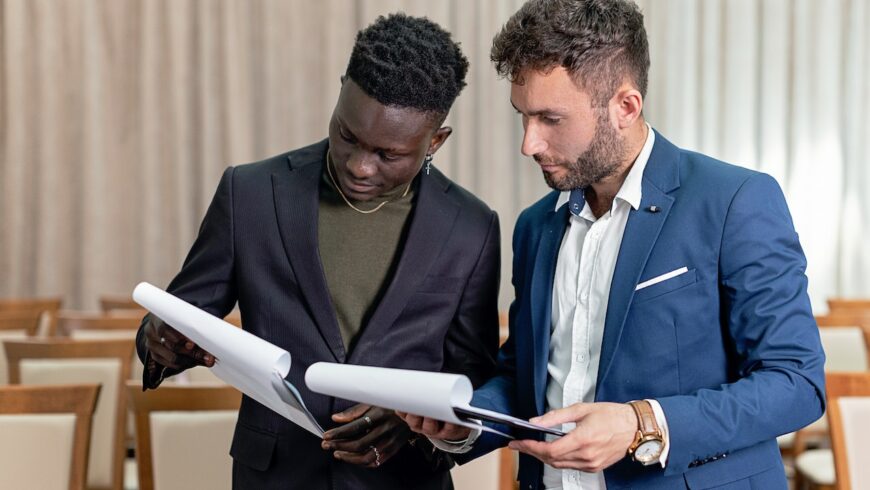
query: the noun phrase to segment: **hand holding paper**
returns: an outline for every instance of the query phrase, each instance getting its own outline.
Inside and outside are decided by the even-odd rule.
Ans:
[[[190,368],[199,365],[210,367],[214,366],[214,357],[189,339],[168,325],[162,320],[152,315],[144,327],[145,347],[150,352],[153,359],[162,366],[178,371]]]
[[[309,367],[305,377],[306,385],[313,391],[350,400],[357,401],[450,423],[459,426],[491,432],[507,437],[508,435],[486,426],[482,426],[476,421],[486,420],[528,431],[537,431],[563,436],[561,431],[532,424],[521,419],[471,406],[472,386],[467,377],[454,374],[338,364],[319,362]]]

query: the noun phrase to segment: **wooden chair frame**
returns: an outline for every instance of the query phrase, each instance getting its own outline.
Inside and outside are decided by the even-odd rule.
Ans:
[[[127,398],[124,394],[124,385],[130,376],[131,359],[134,354],[135,343],[132,339],[106,340],[39,339],[38,339],[19,341],[8,341],[4,342],[8,364],[9,379],[11,384],[21,384],[21,361],[27,359],[97,359],[102,358],[119,360],[120,370],[117,402],[114,427],[112,473],[112,488],[118,490],[123,487],[123,465],[126,454],[126,428]]]
[[[133,300],[131,295],[115,295],[107,294],[105,295],[101,295],[98,300],[99,302],[100,310],[106,314],[115,310],[137,310],[143,308]]]
[[[57,315],[57,335],[63,337],[71,337],[74,332],[87,330],[116,331],[137,331],[144,315],[136,311],[130,311],[126,310],[122,313],[116,313],[122,310],[118,310],[110,316],[103,314],[92,314],[64,311],[60,311]]]
[[[831,432],[832,448],[834,456],[837,486],[838,490],[850,490],[852,486],[849,477],[849,463],[847,459],[844,430],[841,411],[838,402],[839,398],[851,396],[865,396],[870,397],[870,372],[861,372],[859,373],[831,373],[826,376],[827,404],[827,413]]]
[[[854,313],[861,312],[870,314],[870,298],[829,298],[827,302],[829,310],[832,314],[843,313]]]
[[[24,310],[22,311],[0,311],[0,331],[19,330],[24,330],[27,336],[33,337],[37,335],[38,330],[43,312],[36,310]]]
[[[139,490],[154,490],[153,458],[151,439],[150,413],[160,411],[199,411],[222,410],[238,410],[241,404],[242,394],[231,386],[173,386],[165,385],[156,390],[143,391],[141,382],[129,381],[126,388],[130,401],[130,407],[134,412],[136,424],[136,451],[138,463]]]
[[[63,299],[59,297],[48,297],[44,298],[0,299],[0,312],[28,312],[37,313],[42,318],[43,313],[45,316],[45,323],[44,332],[39,332],[46,336],[50,336],[54,335],[55,327],[55,318],[58,311],[62,307]]]
[[[69,482],[69,490],[85,490],[86,484],[88,458],[92,421],[92,417],[100,390],[100,384],[84,384],[78,385],[0,386],[0,414],[30,414],[75,413],[75,424]]]

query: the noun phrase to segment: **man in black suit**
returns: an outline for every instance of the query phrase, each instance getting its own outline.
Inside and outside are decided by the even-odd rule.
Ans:
[[[448,33],[430,21],[399,14],[381,18],[358,34],[329,127],[329,139],[285,154],[225,171],[188,257],[167,291],[221,318],[238,303],[244,329],[290,352],[293,360],[288,379],[299,388],[310,410],[327,430],[323,441],[244,396],[230,454],[234,457],[233,480],[234,488],[375,489],[452,488],[448,471],[453,462],[431,448],[426,438],[415,439],[405,423],[390,411],[308,392],[302,379],[309,364],[323,361],[468,374],[475,387],[493,374],[498,338],[499,225],[496,213],[433,167],[431,158],[452,132],[441,124],[465,83],[468,62]],[[156,389],[162,379],[196,365],[213,365],[213,358],[156,317],[147,316],[137,335],[138,354],[145,364],[144,387]]]

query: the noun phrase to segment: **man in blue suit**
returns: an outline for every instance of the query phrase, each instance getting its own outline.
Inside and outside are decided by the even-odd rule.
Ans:
[[[642,15],[634,4],[624,0],[529,0],[495,37],[491,55],[498,72],[512,81],[511,102],[523,119],[522,152],[540,165],[547,183],[555,190],[520,214],[513,237],[515,299],[510,310],[510,335],[499,354],[499,374],[476,391],[472,405],[523,417],[545,426],[561,426],[567,436],[545,439],[520,433],[509,446],[521,452],[518,478],[523,489],[788,488],[775,438],[806,425],[824,414],[824,358],[807,295],[806,263],[783,194],[772,177],[677,148],[649,126],[642,115],[650,59]],[[408,425],[468,460],[508,443],[503,438],[405,414]]]

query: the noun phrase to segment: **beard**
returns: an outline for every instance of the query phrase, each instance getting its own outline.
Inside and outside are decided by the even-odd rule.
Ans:
[[[625,139],[610,125],[606,112],[598,115],[595,132],[589,146],[575,161],[559,160],[547,158],[542,155],[535,155],[534,158],[539,164],[558,165],[567,169],[567,174],[558,177],[543,171],[544,178],[548,186],[559,191],[568,191],[580,188],[585,188],[617,173],[627,153]]]

